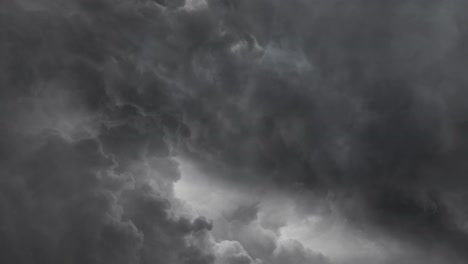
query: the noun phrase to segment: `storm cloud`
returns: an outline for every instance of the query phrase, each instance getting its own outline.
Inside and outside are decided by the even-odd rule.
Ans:
[[[183,1],[117,0],[3,0],[0,7],[0,263],[109,263],[216,264],[465,263],[468,258],[468,198],[465,160],[468,156],[466,70],[468,31],[465,15],[468,5],[460,0],[435,1],[333,0],[187,0]]]

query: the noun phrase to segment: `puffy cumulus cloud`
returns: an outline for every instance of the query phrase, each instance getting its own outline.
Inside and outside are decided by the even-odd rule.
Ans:
[[[316,253],[309,249],[305,248],[302,244],[297,241],[293,240],[287,240],[281,242],[275,251],[274,254],[275,263],[307,264],[322,264],[329,263],[326,258],[322,255]]]
[[[425,250],[438,262],[461,262],[468,257],[467,213],[465,209],[467,180],[464,175],[467,152],[466,66],[467,23],[465,14],[468,7],[464,1],[306,0],[279,1],[275,0],[208,0],[204,1],[96,0],[5,0],[0,3],[0,135],[2,251],[6,263],[68,262],[93,263],[120,262],[209,263],[215,261],[208,232],[212,225],[206,220],[177,216],[183,205],[174,195],[173,183],[181,178],[174,156],[190,160],[203,170],[217,186],[230,186],[241,194],[266,189],[293,196],[294,206],[301,207],[303,217],[312,214],[327,215],[334,211],[352,227],[368,235],[410,244],[414,251]],[[225,216],[236,220],[226,224],[244,235],[229,240],[241,243],[248,261],[258,257],[251,252],[273,252],[286,261],[294,261],[287,252],[298,254],[298,262],[321,259],[298,244],[282,246],[274,237],[288,219],[256,219],[255,207],[248,205]],[[248,234],[255,230],[262,235],[265,246],[258,248]],[[231,255],[243,257],[244,252],[231,241]],[[396,262],[403,262],[421,255],[408,253]],[[259,215],[280,215],[266,210]]]
[[[239,190],[232,185],[223,185],[217,181],[203,182],[211,177],[198,174],[202,173],[194,167],[189,165],[186,161],[181,160],[181,180],[175,184],[175,194],[180,198],[197,213],[203,213],[213,219],[214,226],[211,234],[216,241],[220,241],[215,247],[217,259],[229,262],[231,258],[248,263],[267,263],[274,264],[289,263],[286,258],[304,262],[311,261],[321,261],[330,262],[329,258],[319,253],[315,253],[312,249],[327,250],[327,256],[341,256],[339,251],[344,249],[337,246],[330,245],[330,239],[322,241],[325,246],[320,247],[320,240],[315,244],[310,242],[308,235],[316,236],[323,231],[318,225],[300,226],[303,213],[298,213],[299,209],[289,195],[286,195],[272,191],[257,193],[253,191],[246,191],[245,187]],[[299,226],[302,236],[288,230]],[[334,236],[334,242],[343,237]],[[341,255],[349,256],[348,251]]]
[[[176,194],[184,199],[195,210],[209,215],[214,221],[213,237],[218,240],[234,240],[240,242],[252,258],[256,258],[266,263],[276,263],[275,252],[279,251],[284,241],[292,241],[306,252],[311,252],[331,263],[390,263],[397,261],[404,263],[443,263],[447,261],[463,263],[463,259],[459,259],[451,253],[453,249],[442,243],[432,243],[423,246],[424,242],[413,240],[414,236],[410,231],[402,240],[402,234],[396,234],[397,230],[392,234],[378,230],[369,230],[368,223],[365,218],[353,219],[348,216],[359,216],[363,213],[352,198],[348,198],[348,204],[342,205],[336,204],[338,199],[331,197],[321,201],[312,193],[310,198],[304,192],[296,196],[289,193],[284,194],[275,191],[273,187],[268,188],[271,193],[239,190],[231,185],[217,185],[215,181],[204,182],[207,176],[202,174],[193,167],[188,167],[182,160],[182,178],[175,186]],[[314,203],[306,205],[300,202],[301,198],[309,202],[313,197]],[[343,208],[353,208],[354,212],[346,212],[343,217]],[[454,197],[450,204],[455,204],[459,198]],[[424,240],[426,234],[420,234],[419,239]],[[356,223],[360,224],[356,231]],[[308,257],[298,257],[304,259]]]
[[[263,260],[268,263],[271,258],[273,252],[277,246],[277,242],[278,238],[276,234],[270,230],[263,228],[256,219],[246,222],[241,219],[231,218],[219,220],[217,222],[226,233],[219,232],[219,230],[214,230],[213,235],[226,239],[230,239],[238,241],[246,248],[251,256]]]
[[[49,263],[53,262],[76,263],[152,263],[157,260],[166,263],[212,263],[213,257],[188,241],[193,237],[201,236],[211,228],[211,224],[202,218],[193,220],[181,217],[170,216],[170,202],[147,183],[137,184],[131,183],[128,178],[117,176],[113,169],[115,162],[103,152],[101,143],[94,139],[87,139],[71,142],[55,134],[47,134],[13,145],[8,160],[2,162],[2,173],[0,204],[1,246],[0,261],[7,263]]]
[[[216,264],[247,264],[262,263],[258,260],[254,261],[248,254],[240,243],[236,241],[231,241],[225,240],[215,245],[217,246],[214,247],[216,258]]]

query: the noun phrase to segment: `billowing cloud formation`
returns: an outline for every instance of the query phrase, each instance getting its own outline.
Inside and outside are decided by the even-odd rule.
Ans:
[[[304,246],[298,242],[293,240],[289,240],[291,241],[286,241],[281,244],[275,251],[275,263],[295,263],[299,264],[304,263],[326,263],[326,259],[322,256],[316,254],[309,249],[304,248]]]
[[[254,262],[239,242],[235,241],[228,241],[226,240],[214,246],[218,256],[217,257],[218,263],[223,264],[250,264]]]
[[[166,263],[211,263],[211,257],[186,241],[191,237],[200,236],[211,228],[211,224],[201,218],[193,220],[182,218],[173,218],[168,213],[170,205],[168,200],[147,183],[128,182],[114,174],[112,167],[114,163],[110,157],[105,155],[97,142],[91,139],[69,142],[57,135],[50,134],[34,140],[35,146],[14,145],[19,154],[9,156],[9,164],[2,163],[1,232],[1,259],[6,262],[23,263],[48,263],[55,262],[78,263],[153,263],[157,260]]]
[[[463,263],[468,256],[465,161],[467,154],[466,66],[467,23],[465,16],[468,5],[462,1],[306,0],[279,1],[273,0],[198,0],[172,1],[126,0],[5,0],[0,3],[0,119],[0,228],[0,262],[10,263],[260,263],[426,263]],[[339,233],[323,240],[331,243],[354,236],[380,250],[389,244],[396,254],[379,254],[378,258],[356,252],[352,259],[331,259],[312,247],[317,244],[294,230],[310,229],[309,219],[316,219],[324,229],[328,220],[338,219]],[[213,222],[188,210],[198,202],[180,200],[174,192],[174,183],[180,180],[179,159],[193,162],[206,176],[198,181],[222,191],[218,202],[206,211]],[[233,205],[220,198],[229,189],[235,190]],[[276,206],[274,192],[290,198]],[[284,238],[288,232],[303,239]]]

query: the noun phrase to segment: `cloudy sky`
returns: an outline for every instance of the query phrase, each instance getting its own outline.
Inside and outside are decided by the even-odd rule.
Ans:
[[[468,26],[468,1],[462,0],[90,0],[0,0],[0,263],[13,264],[447,264],[468,264]]]

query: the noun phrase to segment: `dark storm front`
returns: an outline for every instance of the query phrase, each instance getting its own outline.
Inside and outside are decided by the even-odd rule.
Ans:
[[[468,155],[466,87],[467,21],[468,4],[461,0],[434,1],[334,0],[195,0],[177,1],[121,0],[2,0],[0,10],[0,263],[41,263],[282,264],[390,264],[424,264],[468,263],[466,159]]]

